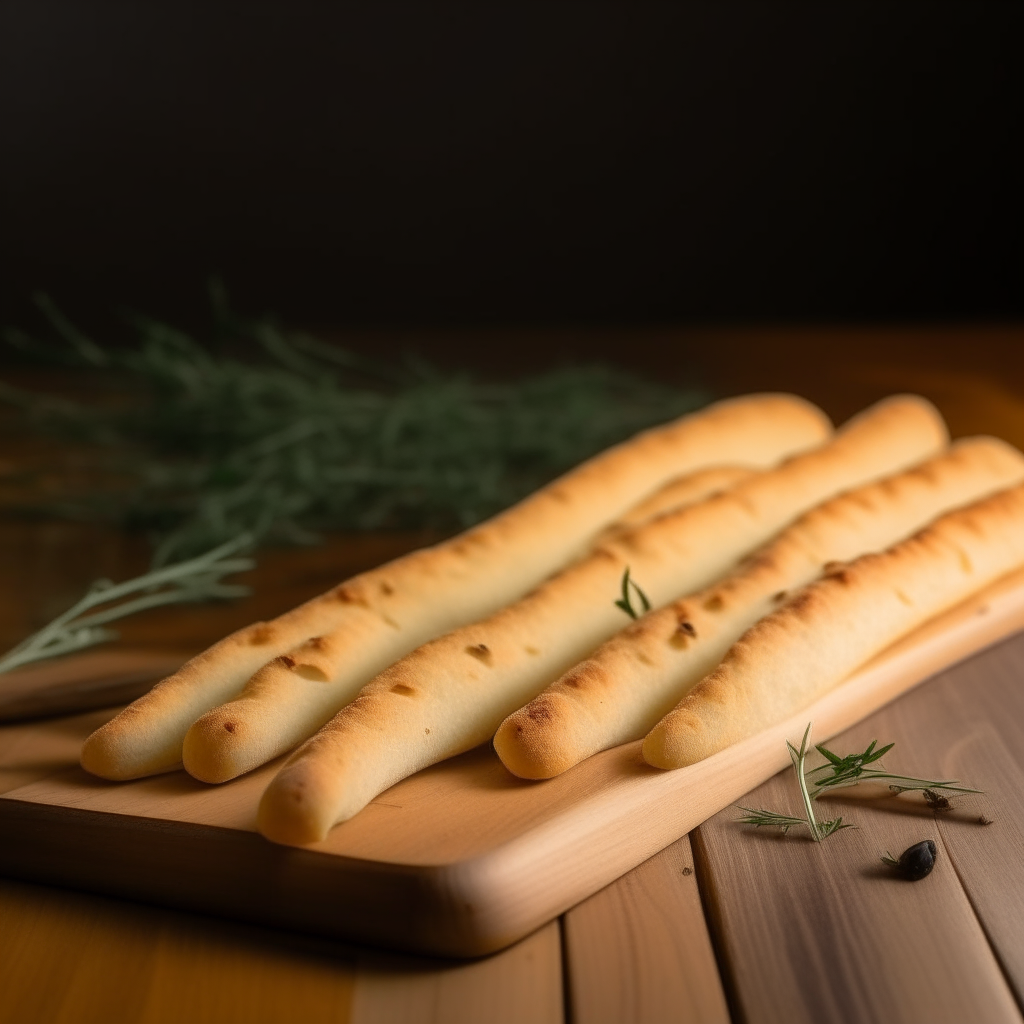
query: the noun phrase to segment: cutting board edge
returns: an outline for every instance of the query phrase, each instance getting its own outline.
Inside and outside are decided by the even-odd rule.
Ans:
[[[451,865],[394,864],[272,844],[254,832],[229,827],[151,818],[27,801],[0,795],[0,831],[19,836],[21,842],[0,844],[0,875],[194,912],[425,955],[469,958],[493,953],[527,934],[487,933],[475,926],[479,888],[465,882],[477,875],[473,860]],[[74,858],[65,855],[68,830],[74,832]],[[234,884],[229,889],[220,882],[229,870]],[[166,881],[154,887],[154,874]]]

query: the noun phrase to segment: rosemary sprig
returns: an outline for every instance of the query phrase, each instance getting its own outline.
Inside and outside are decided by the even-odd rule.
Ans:
[[[31,425],[87,442],[102,485],[36,508],[70,518],[104,520],[149,531],[157,540],[156,566],[196,554],[247,530],[261,541],[314,542],[320,530],[428,527],[446,531],[470,525],[509,505],[587,457],[641,429],[699,407],[706,396],[640,380],[606,366],[575,367],[501,384],[479,383],[460,373],[442,373],[413,358],[383,363],[265,321],[246,320],[229,311],[222,289],[212,291],[217,324],[209,345],[150,317],[132,316],[135,345],[104,345],[78,328],[44,295],[36,299],[53,341],[43,342],[16,328],[5,331],[7,342],[31,357],[80,368],[107,385],[108,401],[82,404],[0,385],[0,400],[17,406]]]
[[[787,746],[795,769],[811,835],[815,841],[819,842],[840,829],[854,827],[849,824],[844,824],[841,817],[823,821],[819,824],[816,819],[805,773],[805,766],[812,723],[808,723],[798,752],[788,740]]]
[[[829,836],[842,829],[856,827],[843,821],[841,817],[819,822],[814,812],[813,799],[807,784],[805,767],[812,723],[808,723],[799,750],[787,740],[787,746],[796,775],[805,811],[805,817],[799,818],[763,809],[739,808],[747,814],[737,820],[760,827],[770,827],[779,828],[785,833],[795,826],[806,825],[813,840],[819,843]]]
[[[806,825],[816,843],[839,830],[856,826],[844,823],[841,817],[818,822],[814,812],[814,802],[824,793],[870,781],[883,779],[894,780],[889,789],[896,793],[910,790],[922,790],[929,806],[935,810],[946,810],[950,806],[947,799],[934,791],[941,790],[958,793],[978,793],[982,791],[958,785],[960,780],[927,780],[899,775],[886,771],[880,763],[880,758],[894,747],[894,742],[878,749],[874,739],[863,752],[841,757],[823,745],[816,745],[815,749],[826,758],[826,763],[808,771],[806,765],[811,727],[809,722],[798,750],[787,740],[787,746],[796,775],[806,817],[796,817],[769,810],[739,807],[745,814],[737,820],[741,823],[781,829],[785,833],[797,826]],[[815,774],[832,772],[816,779]],[[875,763],[877,768],[868,768]]]
[[[737,819],[741,823],[753,825],[757,827],[767,827],[776,828],[787,834],[791,828],[807,824],[807,819],[803,817],[796,817],[762,809],[757,809],[741,806],[739,809],[747,813],[743,816]]]
[[[651,609],[651,603],[641,588],[630,576],[630,569],[627,565],[622,578],[621,585],[622,598],[614,602],[615,606],[621,609],[634,620]],[[633,608],[631,597],[631,589],[639,597],[643,610],[639,613]]]
[[[817,745],[816,749],[826,758],[827,763],[811,770],[812,782],[814,789],[811,795],[815,800],[823,793],[836,789],[852,786],[865,781],[890,780],[890,789],[897,793],[912,790],[944,790],[957,793],[978,793],[982,791],[958,785],[959,780],[930,780],[910,777],[889,772],[880,764],[872,770],[867,765],[879,762],[882,756],[894,747],[893,743],[877,749],[874,739],[862,753],[840,757],[823,745]],[[815,778],[818,773],[832,773]]]
[[[250,558],[231,557],[252,544],[252,537],[245,534],[196,558],[174,564],[118,584],[106,579],[97,580],[76,604],[0,658],[0,673],[34,662],[81,650],[117,636],[116,631],[106,628],[106,623],[158,606],[220,598],[234,598],[248,595],[249,587],[221,582],[224,576],[254,568],[255,562]]]

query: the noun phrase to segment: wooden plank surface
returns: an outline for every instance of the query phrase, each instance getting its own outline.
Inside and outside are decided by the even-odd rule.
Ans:
[[[689,840],[686,836],[568,912],[564,918],[567,954],[566,972],[574,1024],[668,1024],[690,1022],[726,1024],[729,1015],[700,899]]]
[[[0,887],[0,1020],[4,1024],[180,1024],[253,1024],[293,1021],[314,1024],[346,1024],[356,977],[356,955],[351,949],[261,929],[83,894],[2,880]]]
[[[919,797],[877,800],[831,799],[822,805],[821,814],[839,813],[858,828],[840,832],[819,845],[796,833],[786,836],[739,825],[735,808],[726,809],[698,829],[693,837],[696,861],[706,892],[715,939],[728,965],[726,982],[745,1022],[780,1021],[1021,1021],[1020,1012],[1001,966],[1019,983],[1020,929],[1017,913],[1024,893],[1018,830],[1012,820],[1020,806],[1018,774],[998,770],[1016,764],[1001,744],[994,745],[985,715],[967,711],[980,698],[997,704],[1018,726],[1024,711],[1018,680],[1024,672],[1024,642],[1018,638],[933,682],[835,738],[829,747],[841,754],[863,749],[871,739],[897,744],[884,761],[892,769],[924,777],[941,777],[955,766],[967,784],[987,789],[984,796],[958,798],[959,808],[938,821]],[[887,850],[895,854],[928,837],[937,843],[940,852],[932,874],[915,884],[897,878],[878,859]],[[799,796],[791,772],[784,772],[745,797],[742,804],[800,814]],[[980,823],[982,816],[1003,821],[1001,828]]]
[[[299,850],[272,845],[254,834],[255,807],[274,764],[221,787],[205,786],[180,771],[121,785],[95,779],[74,767],[0,796],[0,821],[13,838],[0,848],[0,863],[7,872],[36,881],[49,881],[429,954],[471,956],[493,952],[523,937],[660,850],[786,764],[784,740],[800,735],[805,713],[819,720],[823,738],[849,725],[939,668],[1024,625],[1024,574],[1017,573],[935,621],[884,654],[806,711],[689,768],[663,773],[642,764],[637,743],[602,753],[559,778],[538,784],[512,779],[487,747],[436,766],[393,787],[359,815],[334,829],[325,841]],[[65,842],[73,842],[79,855],[71,862],[61,852]]]
[[[190,653],[136,648],[101,648],[28,666],[0,675],[0,722],[22,720],[46,716],[63,715],[130,702],[149,690],[155,682],[177,670],[189,657]]]
[[[560,1024],[564,1022],[560,922],[554,921],[508,949],[487,958],[466,963],[456,963],[367,952],[359,957],[350,1024],[476,1024],[485,1020],[489,1024]]]
[[[1019,644],[999,644],[984,660],[967,662],[957,673],[944,673],[929,685],[927,708],[921,699],[897,703],[889,713],[913,753],[915,771],[937,764],[941,775],[966,779],[986,792],[984,798],[967,798],[953,801],[953,809],[936,815],[936,824],[945,849],[1020,1005],[1024,1006],[1024,833],[1024,652]]]

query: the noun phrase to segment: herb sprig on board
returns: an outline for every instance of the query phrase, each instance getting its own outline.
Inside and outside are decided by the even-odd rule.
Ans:
[[[103,345],[75,326],[45,295],[35,297],[50,337],[44,342],[20,329],[7,329],[6,341],[24,352],[108,378],[121,401],[84,404],[0,385],[0,399],[19,406],[37,427],[90,442],[105,455],[101,465],[120,483],[45,506],[47,512],[147,529],[156,538],[155,566],[195,555],[246,531],[258,540],[312,542],[318,530],[420,527],[449,530],[468,526],[504,508],[587,457],[645,427],[701,406],[706,396],[640,380],[606,366],[576,367],[500,384],[482,383],[463,373],[442,372],[414,358],[385,364],[264,320],[244,320],[231,312],[220,289],[213,289],[217,336],[210,345],[157,320],[133,315],[134,345]],[[226,343],[235,355],[219,355],[218,344]]]

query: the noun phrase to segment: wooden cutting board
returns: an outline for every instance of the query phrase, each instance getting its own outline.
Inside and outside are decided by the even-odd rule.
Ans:
[[[648,858],[789,764],[785,739],[799,740],[809,719],[814,720],[814,740],[823,742],[932,674],[1024,628],[1024,572],[1018,572],[929,624],[867,665],[846,683],[799,715],[690,768],[664,773],[644,765],[636,742],[602,753],[555,780],[535,783],[514,779],[486,746],[426,770],[386,791],[353,819],[335,828],[324,842],[300,849],[272,845],[254,831],[255,807],[276,763],[222,786],[207,786],[180,772],[120,785],[95,779],[76,766],[80,741],[113,711],[0,728],[0,790],[0,871],[15,876],[413,951],[454,956],[478,956],[508,945],[584,899]]]

